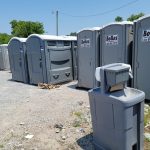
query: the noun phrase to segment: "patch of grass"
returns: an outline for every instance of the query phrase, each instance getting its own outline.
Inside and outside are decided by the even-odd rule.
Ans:
[[[82,120],[75,120],[77,119],[74,120],[72,125],[74,126],[72,127],[80,127],[81,126]]]
[[[78,117],[78,118],[82,118],[83,114],[83,113],[79,111],[80,112],[74,112],[74,115]]]
[[[145,138],[144,141],[144,150],[149,150],[150,146],[150,142],[149,139]]]
[[[67,149],[70,150],[76,150],[75,144],[70,144],[72,143],[68,144]]]
[[[150,142],[150,139],[145,137],[145,141],[148,142]]]
[[[144,117],[144,125],[146,126],[150,121],[150,108]]]
[[[4,146],[4,145],[0,144],[0,149],[5,147]]]
[[[73,112],[73,115],[75,118],[72,125],[74,126],[72,127],[80,127],[88,123],[87,119],[84,114],[84,113],[80,111],[75,111],[77,112]]]

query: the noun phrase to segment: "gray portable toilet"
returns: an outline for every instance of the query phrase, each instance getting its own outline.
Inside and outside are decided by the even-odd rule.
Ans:
[[[22,38],[14,37],[9,41],[8,45],[9,59],[10,63],[10,67],[12,74],[12,80],[18,81],[21,82],[28,83],[29,78],[28,77],[28,69],[27,65],[26,50],[26,38]]]
[[[9,60],[8,51],[8,44],[3,44],[1,45],[0,46],[0,70],[10,70]]]
[[[97,86],[97,82],[94,77],[94,72],[96,68],[96,67],[100,66],[99,59],[100,59],[99,44],[100,46],[99,33],[101,28],[99,27],[93,27],[95,28],[84,29],[78,32],[77,39],[78,49],[77,47],[78,55],[78,87],[87,88],[93,88]]]
[[[144,91],[146,95],[146,99],[150,100],[150,84],[149,80],[150,74],[150,70],[148,69],[150,66],[150,16],[145,16],[141,18],[134,22],[134,46],[133,65],[134,69],[133,71],[134,75],[133,84],[134,87]]]
[[[102,44],[101,45],[101,56],[100,63],[103,65],[114,63],[126,63],[132,65],[132,56],[133,32],[133,24],[132,22],[124,21],[122,22],[117,22],[109,24],[103,27],[102,32],[102,38],[100,39]]]
[[[27,42],[27,55],[29,71],[30,84],[47,83],[54,84],[73,80],[72,69],[72,52],[71,43],[72,41],[76,41],[76,37],[70,36],[63,36],[47,35],[43,35],[33,34],[28,37]]]
[[[116,63],[118,64],[114,64],[106,65],[96,69],[96,76],[98,81],[101,81],[101,87],[90,90],[89,93],[90,107],[92,120],[93,132],[93,143],[95,144],[96,150],[143,150],[144,146],[144,103],[145,95],[142,91],[132,88],[126,87],[126,83],[130,76],[132,76],[130,66],[126,64]]]

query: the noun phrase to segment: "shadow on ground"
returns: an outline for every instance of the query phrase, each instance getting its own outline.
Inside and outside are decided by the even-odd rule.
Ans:
[[[77,144],[84,150],[95,150],[93,143],[93,134],[91,134],[93,133],[89,134],[77,140]]]
[[[150,105],[150,100],[145,99],[145,103],[149,105]]]
[[[67,86],[72,89],[85,91],[88,91],[90,89],[79,87],[76,85],[78,84],[75,84]]]

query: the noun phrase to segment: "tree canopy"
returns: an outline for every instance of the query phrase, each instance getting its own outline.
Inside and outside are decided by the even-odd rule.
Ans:
[[[8,44],[9,40],[13,37],[12,36],[5,33],[0,33],[0,44]]]
[[[77,36],[77,33],[76,32],[72,32],[71,31],[70,36]]]
[[[127,18],[127,22],[128,21],[134,22],[132,21],[136,20],[145,15],[145,14],[141,12],[137,14],[133,14]],[[124,20],[123,19],[121,16],[116,16],[115,20],[116,22],[120,22]]]
[[[116,22],[120,22],[124,20],[123,19],[121,16],[117,16],[115,19]]]
[[[27,37],[31,34],[35,34],[33,33],[39,34],[43,34],[45,32],[44,29],[43,24],[39,22],[25,21],[21,21],[13,20],[10,22],[12,31],[11,33],[13,36],[22,37]]]
[[[143,16],[144,16],[144,13],[140,12],[142,13],[137,14],[133,14],[126,20],[129,21],[133,21],[138,19]]]

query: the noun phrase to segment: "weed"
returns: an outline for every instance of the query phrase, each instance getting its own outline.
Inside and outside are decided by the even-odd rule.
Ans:
[[[147,113],[145,114],[144,119],[144,125],[146,126],[150,121],[150,108],[149,108]]]
[[[76,118],[73,122],[73,127],[80,127],[82,122],[82,120],[78,120]]]
[[[74,115],[78,117],[78,118],[82,118],[83,114],[82,112],[74,112]]]
[[[0,149],[5,147],[4,146],[4,145],[0,144]]]

